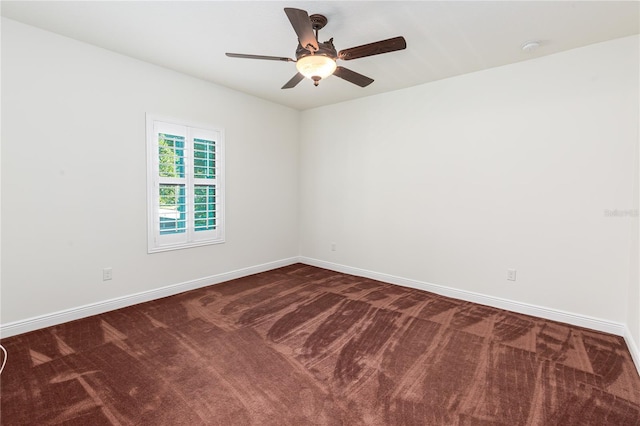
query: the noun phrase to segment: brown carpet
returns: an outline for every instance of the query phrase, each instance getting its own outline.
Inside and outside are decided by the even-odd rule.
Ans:
[[[362,278],[299,264],[2,340],[10,355],[1,380],[1,424],[6,425],[412,425],[640,425],[640,380],[622,338],[569,325],[553,322]]]

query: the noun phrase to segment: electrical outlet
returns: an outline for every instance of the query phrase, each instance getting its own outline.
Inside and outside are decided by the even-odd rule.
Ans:
[[[112,280],[113,274],[112,268],[110,267],[106,267],[108,268],[103,268],[103,281]]]
[[[336,243],[331,243],[331,251],[336,251]]]
[[[516,281],[516,270],[514,269],[508,269],[507,272],[507,280],[512,281]]]

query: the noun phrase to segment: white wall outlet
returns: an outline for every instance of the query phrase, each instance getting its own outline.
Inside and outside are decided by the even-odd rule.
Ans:
[[[336,243],[331,243],[331,251],[336,251]]]
[[[112,268],[110,267],[106,267],[108,268],[103,268],[103,281],[112,280],[113,274]]]
[[[512,281],[516,281],[516,270],[514,269],[508,269],[507,272],[507,280]]]

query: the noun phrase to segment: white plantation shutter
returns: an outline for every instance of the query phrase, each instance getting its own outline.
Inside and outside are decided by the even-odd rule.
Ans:
[[[147,141],[149,184],[148,193],[148,252],[155,252],[224,242],[223,201],[224,197],[223,176],[224,143],[222,130],[197,127],[147,116]]]

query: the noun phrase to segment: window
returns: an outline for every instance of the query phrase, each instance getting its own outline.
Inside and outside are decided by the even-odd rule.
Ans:
[[[224,242],[224,184],[223,180],[224,152],[224,139],[223,130],[191,126],[174,120],[160,119],[147,115],[148,187],[147,191],[148,205],[148,253]]]

